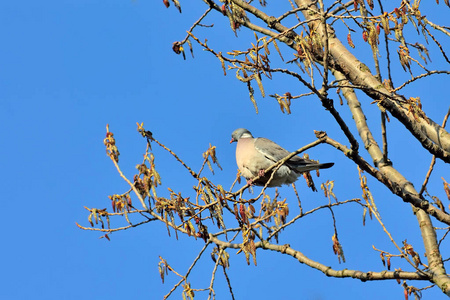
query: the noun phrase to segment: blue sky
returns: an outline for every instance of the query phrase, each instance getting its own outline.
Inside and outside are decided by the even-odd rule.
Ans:
[[[136,131],[136,121],[141,123],[196,171],[201,167],[203,153],[210,144],[217,146],[217,156],[224,171],[204,172],[216,183],[228,188],[234,180],[237,169],[234,158],[235,145],[230,145],[231,132],[238,127],[248,128],[255,135],[269,138],[292,151],[314,140],[313,130],[325,130],[332,138],[346,142],[338,127],[316,98],[310,97],[293,102],[293,115],[282,114],[273,98],[262,98],[255,87],[260,114],[255,114],[246,86],[236,79],[232,70],[224,77],[219,61],[194,43],[194,60],[188,52],[186,61],[171,51],[172,42],[184,39],[187,30],[207,8],[201,3],[192,6],[182,0],[183,15],[172,6],[167,10],[161,1],[103,1],[97,0],[25,1],[5,1],[0,4],[0,31],[2,39],[0,50],[0,137],[3,144],[0,148],[3,214],[0,223],[3,242],[0,252],[2,259],[0,299],[161,299],[179,279],[171,273],[162,285],[157,266],[161,254],[177,272],[184,273],[204,243],[191,238],[168,236],[164,225],[155,223],[113,234],[110,242],[98,238],[101,234],[79,230],[74,222],[88,226],[86,206],[111,209],[108,195],[125,192],[128,188],[105,153],[103,142],[106,123],[114,134],[121,154],[120,164],[125,174],[131,178],[142,159],[146,144]],[[231,265],[229,272],[236,299],[403,299],[403,289],[394,282],[361,282],[350,279],[334,279],[300,264],[290,257],[257,251],[258,266],[247,266],[243,255],[230,251]],[[331,250],[332,221],[328,211],[315,214],[285,231],[279,243],[288,243],[311,258],[338,269],[342,268],[381,271],[383,267],[372,245],[390,251],[395,250],[374,220],[362,227],[362,209],[354,204],[335,209],[340,239],[348,262],[340,265]],[[369,178],[369,183],[384,221],[398,242],[407,239],[423,257],[419,228],[409,206]],[[431,157],[420,152],[420,145],[392,118],[388,128],[391,161],[418,188],[423,182]],[[325,144],[308,151],[312,158],[335,162],[334,168],[324,171],[315,181],[317,186],[328,179],[335,180],[335,193],[340,200],[361,197],[356,168],[343,156]],[[442,91],[449,78],[440,75],[423,80],[418,86],[403,89],[406,96],[421,97],[424,109],[431,118],[440,124],[450,102]],[[215,23],[214,29],[201,28],[195,33],[217,51],[249,48],[252,35],[241,29],[237,39],[221,16],[215,13],[205,24]],[[194,182],[189,175],[168,153],[155,146],[156,166],[162,177],[161,195],[168,195],[167,187],[192,197]],[[267,94],[290,92],[297,95],[306,91],[296,82],[275,75],[273,81],[264,80]],[[206,253],[190,280],[193,287],[201,288],[208,286],[214,264]],[[298,186],[305,210],[328,202],[322,192],[312,193],[300,179]],[[429,186],[433,194],[446,201],[440,177],[448,179],[448,167],[438,161]],[[444,25],[449,11],[443,4],[436,6],[433,1],[427,14],[431,20]],[[363,105],[379,139],[379,116],[369,99],[363,98]],[[222,272],[217,272],[216,299],[230,299]],[[289,187],[284,187],[279,192],[291,202],[293,215],[297,204]],[[436,288],[425,293],[424,299],[444,299]],[[394,72],[398,83],[409,75],[397,66]],[[445,70],[445,62],[436,54],[432,62]],[[338,110],[354,127],[346,106]],[[449,41],[438,34],[444,47],[450,52]],[[354,36],[358,49],[370,50]],[[395,267],[407,268],[403,261],[396,260]],[[172,299],[181,299],[181,289],[175,292]],[[123,220],[113,220],[112,225],[123,226]],[[207,299],[207,294],[198,293],[198,299]],[[283,9],[275,7],[275,15]]]

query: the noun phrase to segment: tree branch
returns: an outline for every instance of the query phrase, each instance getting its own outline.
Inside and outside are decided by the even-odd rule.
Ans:
[[[364,282],[366,281],[395,279],[414,280],[430,280],[431,276],[427,276],[427,273],[396,271],[366,272],[355,270],[341,269],[343,270],[335,270],[328,266],[326,266],[307,257],[302,253],[290,247],[288,244],[284,245],[278,245],[270,243],[266,241],[255,242],[255,247],[266,250],[270,250],[285,254],[297,259],[301,263],[318,270],[330,277],[345,278],[352,278],[359,279]],[[226,242],[222,241],[210,234],[210,241],[223,248],[242,249],[240,244]]]
[[[398,95],[392,95],[396,101],[394,101],[385,96],[391,94],[377,78],[371,74],[370,69],[360,61],[351,53],[347,49],[336,36],[328,36],[330,47],[329,52],[332,58],[330,61],[330,67],[340,72],[355,85],[359,85],[369,88],[365,92],[368,96],[375,100],[381,100],[380,104],[386,109],[404,125],[421,143],[424,148],[444,161],[450,164],[450,134],[443,128],[427,117],[425,119],[421,117],[416,118],[408,113],[408,108],[401,105],[403,98]],[[311,10],[316,13],[307,13],[303,12],[305,19],[309,21],[309,27],[322,37],[325,36],[325,30],[320,21],[315,20],[315,16],[319,13],[317,7],[311,6]],[[295,0],[299,7],[311,5],[311,0]],[[320,56],[320,52],[316,55]]]
[[[330,145],[341,151],[347,157],[352,160],[363,170],[368,173],[379,181],[388,188],[391,192],[400,197],[403,201],[411,204],[414,206],[423,210],[441,222],[450,225],[450,215],[440,210],[432,205],[427,201],[423,199],[415,194],[412,194],[405,190],[403,185],[393,182],[388,178],[381,172],[372,166],[363,158],[357,154],[353,153],[353,151],[340,143],[334,140],[327,136],[325,142]]]

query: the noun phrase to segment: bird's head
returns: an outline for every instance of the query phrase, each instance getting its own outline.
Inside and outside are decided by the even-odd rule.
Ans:
[[[235,130],[234,130],[232,134],[232,138],[230,142],[231,143],[236,142],[241,138],[251,138],[253,137],[251,133],[247,129],[243,128],[239,128]]]

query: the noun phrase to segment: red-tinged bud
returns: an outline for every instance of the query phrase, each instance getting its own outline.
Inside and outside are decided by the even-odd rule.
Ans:
[[[241,217],[243,222],[246,223],[247,223],[246,211],[245,206],[244,204],[240,204],[239,211]]]
[[[249,204],[249,208],[248,206],[249,211],[253,217],[253,215],[254,215],[256,211],[254,207],[252,206],[254,205]]]
[[[163,0],[163,2],[167,9],[170,5],[170,2],[167,0]]]
[[[236,203],[234,203],[234,214],[236,219],[239,220],[238,211],[238,209]]]
[[[239,208],[239,212],[242,219],[246,218],[245,217],[245,206],[242,204],[240,204]]]
[[[185,223],[184,226],[185,229],[189,237],[190,235],[191,237],[191,229],[189,225]]]
[[[400,18],[401,16],[400,12],[398,8],[396,8],[394,9],[394,13],[395,13],[397,18]]]
[[[378,36],[380,33],[380,26],[381,25],[377,24],[376,29]]]
[[[354,7],[355,11],[358,10],[358,1],[356,0],[354,0]]]
[[[221,8],[221,10],[224,16],[226,16],[227,15],[226,10],[227,12],[226,7],[226,6],[224,3]]]
[[[365,30],[363,33],[363,39],[366,43],[368,40],[368,34]]]
[[[355,46],[351,38],[351,34],[349,33],[348,32],[347,40],[350,47],[355,48]]]
[[[449,201],[450,199],[450,184],[445,181],[444,178],[442,178],[444,182],[443,181],[444,186],[444,190]]]

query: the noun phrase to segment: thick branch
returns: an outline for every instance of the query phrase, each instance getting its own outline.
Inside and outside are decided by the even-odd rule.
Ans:
[[[393,183],[402,190],[404,195],[409,194],[420,199],[420,196],[411,183],[388,162],[383,161],[384,156],[379,146],[375,141],[366,121],[366,117],[362,110],[361,105],[354,92],[351,88],[343,88],[344,97],[346,98],[360,135],[361,139],[363,140],[367,150],[371,156],[376,166],[378,166],[380,171],[389,181]],[[450,279],[446,274],[440,253],[437,240],[436,233],[433,227],[429,214],[421,209],[416,209],[416,216],[419,223],[426,252],[430,270],[439,275],[434,279],[439,279],[439,284],[436,282],[443,290],[446,285],[450,292]],[[339,72],[335,72],[336,79],[346,85],[343,74]],[[445,279],[441,278],[441,275],[445,275]]]
[[[391,94],[377,78],[370,72],[369,68],[356,58],[335,36],[329,35],[328,38],[329,43],[330,67],[343,73],[353,84],[368,88],[364,92],[370,97],[375,100],[383,100],[379,103],[402,123],[422,144],[424,148],[444,161],[450,164],[450,134],[443,128],[428,118],[426,119],[408,113],[408,108],[401,104],[404,100],[400,95]],[[310,21],[309,27],[323,37],[325,36],[325,29],[321,22],[316,20],[317,14],[319,14],[317,7],[311,6],[309,11],[304,14],[305,19]],[[313,2],[309,0],[296,0],[297,5],[301,7],[310,6]],[[397,100],[392,100],[384,95],[389,95]]]
[[[403,97],[389,92],[384,86],[370,71],[367,66],[360,61],[351,53],[347,49],[333,34],[326,35],[326,30],[318,16],[319,14],[315,1],[307,0],[295,0],[301,12],[302,11],[312,31],[322,36],[328,36],[329,54],[329,67],[341,72],[355,85],[365,87],[364,91],[368,96],[377,101],[382,100],[380,104],[402,123],[419,141],[425,149],[445,162],[450,163],[450,134],[438,124],[427,117],[415,116],[407,112],[409,108],[402,105]],[[294,39],[297,35],[296,33],[280,23],[279,19],[268,15],[255,7],[241,0],[232,0],[233,3],[265,22],[268,27],[285,34],[275,36],[273,32],[247,21],[242,24],[248,28],[279,39],[292,48],[295,48]],[[318,62],[323,63],[323,53],[315,53],[316,57],[322,57]],[[212,1],[206,1],[215,9],[220,10],[218,6],[210,3]]]
[[[412,194],[405,190],[403,186],[395,182],[393,182],[381,172],[372,166],[365,160],[355,152],[343,145],[327,136],[325,143],[329,144],[342,152],[349,158],[355,162],[361,169],[368,173],[382,183],[392,192],[399,197],[404,201],[413,205],[414,206],[423,210],[440,221],[449,225],[450,225],[450,215],[440,210],[432,205],[427,201],[424,200],[419,196]]]

